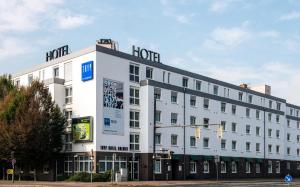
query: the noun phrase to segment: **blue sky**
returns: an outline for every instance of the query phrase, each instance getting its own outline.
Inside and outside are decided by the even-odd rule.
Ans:
[[[60,0],[29,0],[25,1],[15,0],[0,0],[0,74],[9,73],[14,73],[37,64],[44,63],[45,52],[63,45],[68,44],[73,52],[95,44],[96,39],[105,38],[111,38],[119,42],[120,50],[130,53],[133,44],[160,52],[163,63],[181,68],[235,84],[247,83],[251,86],[262,84],[268,84],[272,86],[272,95],[284,98],[289,102],[300,105],[300,88],[299,84],[300,76],[300,18],[300,1],[294,0],[279,1],[271,0],[154,0],[74,0],[70,1]]]

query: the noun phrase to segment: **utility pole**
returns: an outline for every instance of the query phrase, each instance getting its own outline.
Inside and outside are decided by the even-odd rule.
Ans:
[[[155,182],[155,163],[156,155],[155,157],[156,151],[156,144],[155,140],[156,132],[156,99],[157,97],[155,93],[154,95],[154,104],[153,119],[153,149],[152,164],[153,182],[154,180]]]
[[[183,177],[185,181],[186,177],[186,118],[185,120],[186,116],[186,105],[185,107],[186,103],[186,88],[182,88],[184,89],[183,95],[184,93],[183,101],[184,99],[183,104],[183,161],[184,159],[183,164],[183,174],[184,176]]]

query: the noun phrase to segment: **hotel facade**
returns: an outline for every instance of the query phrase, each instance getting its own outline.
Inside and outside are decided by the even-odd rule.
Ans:
[[[260,87],[250,88],[245,84],[238,86],[160,63],[160,54],[149,50],[133,46],[132,54],[127,54],[118,50],[116,43],[110,40],[101,40],[95,45],[77,52],[69,53],[66,46],[50,52],[46,54],[46,62],[14,75],[13,79],[16,85],[28,86],[33,80],[42,81],[49,90],[53,99],[65,114],[68,120],[64,138],[64,147],[61,158],[57,163],[58,169],[55,173],[53,168],[43,174],[71,175],[80,171],[101,173],[113,169],[116,173],[122,168],[127,169],[127,176],[129,180],[159,180],[194,179],[241,178],[278,177],[284,176],[288,173],[294,176],[300,176],[300,120],[299,113],[300,107],[289,103],[285,99],[272,96],[270,86],[265,85]]]

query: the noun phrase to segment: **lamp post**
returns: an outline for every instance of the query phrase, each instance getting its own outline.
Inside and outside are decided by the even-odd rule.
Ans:
[[[91,149],[91,154],[90,158],[91,162],[90,161],[91,166],[90,164],[90,171],[91,169],[90,174],[90,180],[92,184],[93,180],[93,166],[94,160],[93,149]]]

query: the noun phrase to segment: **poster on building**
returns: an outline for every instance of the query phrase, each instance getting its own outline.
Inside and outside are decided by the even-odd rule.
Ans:
[[[123,94],[123,83],[118,81],[107,79],[104,78],[103,83],[103,133],[106,134],[119,135],[123,135],[124,133],[124,114],[123,105],[124,101]]]
[[[73,118],[72,121],[73,141],[76,143],[79,142],[89,142],[93,141],[92,130],[92,121],[91,117],[83,117],[81,118]]]

